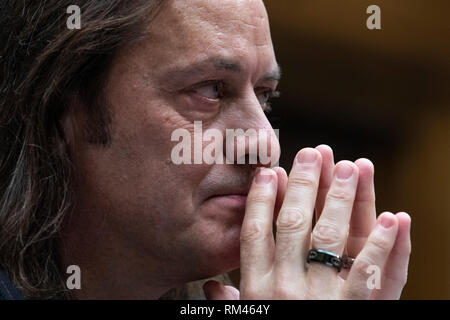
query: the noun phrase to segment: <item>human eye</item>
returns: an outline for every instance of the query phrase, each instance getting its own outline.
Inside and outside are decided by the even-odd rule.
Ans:
[[[224,89],[224,85],[223,81],[207,81],[196,85],[189,91],[191,91],[196,94],[205,99],[211,100],[212,101],[216,101],[223,97]]]

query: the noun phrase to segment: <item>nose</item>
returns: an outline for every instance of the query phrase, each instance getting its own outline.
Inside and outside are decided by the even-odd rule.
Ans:
[[[229,128],[226,132],[225,136],[226,140],[224,144],[225,150],[226,160],[228,164],[244,164],[256,167],[272,167],[277,165],[280,157],[279,130],[271,125],[265,113],[253,91],[244,102],[237,104],[235,109],[233,115],[229,117],[231,120],[228,124]]]

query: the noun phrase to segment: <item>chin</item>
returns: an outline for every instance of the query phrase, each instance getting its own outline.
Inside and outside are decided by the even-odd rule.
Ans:
[[[231,271],[240,267],[240,234],[241,224],[229,228],[221,237],[215,237],[215,239],[210,241],[206,240],[203,244],[203,251],[200,259],[201,263],[198,265],[202,273],[201,279],[211,277]]]

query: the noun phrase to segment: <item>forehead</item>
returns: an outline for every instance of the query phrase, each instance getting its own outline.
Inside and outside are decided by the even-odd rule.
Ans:
[[[159,62],[155,70],[164,66],[169,67],[202,60],[212,56],[221,56],[233,59],[239,59],[244,67],[249,67],[259,65],[264,65],[268,68],[273,68],[276,64],[272,44],[267,14],[262,0],[169,0],[164,5],[158,16],[149,26],[147,33],[147,40],[142,44],[148,47],[146,51],[150,53],[149,59]]]
[[[224,36],[228,35],[232,36],[238,34],[247,39],[252,41],[257,45],[265,45],[269,40],[267,32],[269,31],[267,14],[264,6],[262,0],[199,0],[185,1],[179,0],[177,1],[172,1],[172,7],[168,15],[173,14],[174,18],[178,16],[180,23],[185,23],[195,27],[199,31],[216,33],[216,36]],[[186,30],[193,31],[190,28]]]

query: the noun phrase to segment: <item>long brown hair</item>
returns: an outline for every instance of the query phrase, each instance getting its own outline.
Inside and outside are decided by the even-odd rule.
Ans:
[[[2,0],[0,4],[0,71],[2,75],[0,84],[0,267],[27,296],[33,298],[53,298],[64,292],[64,284],[60,269],[58,253],[58,241],[61,222],[72,206],[71,177],[71,166],[59,122],[68,107],[69,97],[76,95],[87,109],[91,122],[86,129],[86,136],[90,142],[107,145],[109,140],[108,130],[109,116],[101,101],[101,89],[116,50],[127,42],[137,40],[143,35],[143,26],[157,14],[162,0],[107,0],[48,0],[44,1],[24,0]],[[78,5],[81,10],[81,30],[68,30],[66,23],[68,16],[66,9],[71,5]]]

